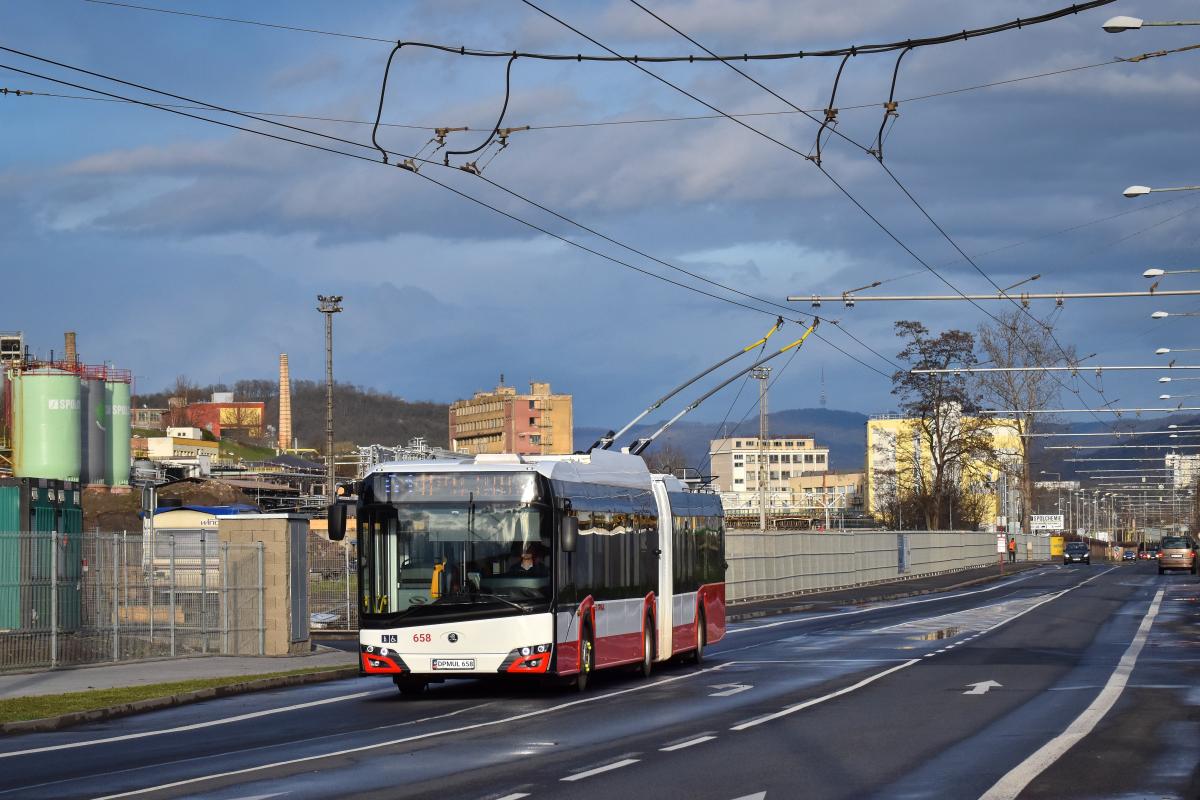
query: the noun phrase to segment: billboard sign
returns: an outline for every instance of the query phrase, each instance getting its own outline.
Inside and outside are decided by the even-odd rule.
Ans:
[[[1064,527],[1064,515],[1041,515],[1035,514],[1031,516],[1031,530],[1056,530],[1061,531]]]

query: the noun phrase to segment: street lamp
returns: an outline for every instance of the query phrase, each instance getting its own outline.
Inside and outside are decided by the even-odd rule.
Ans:
[[[1164,355],[1176,352],[1200,352],[1200,348],[1167,348],[1158,348],[1154,351],[1156,355]]]
[[[1133,185],[1128,187],[1123,191],[1123,195],[1128,198],[1133,198],[1156,192],[1196,191],[1200,190],[1200,186],[1164,187],[1158,187],[1154,188],[1140,185]]]
[[[1109,19],[1101,25],[1104,31],[1111,33],[1118,33],[1130,30],[1138,30],[1144,27],[1171,27],[1200,25],[1200,21],[1147,21],[1134,17],[1121,15]]]
[[[1167,383],[1185,381],[1200,381],[1200,378],[1172,378],[1168,376],[1163,376],[1158,379],[1158,383]]]
[[[1172,394],[1163,394],[1159,396],[1159,400],[1182,399],[1189,398],[1200,397],[1200,394],[1170,395]]]
[[[1160,310],[1154,312],[1150,315],[1152,319],[1158,320],[1170,317],[1193,317],[1200,316],[1200,313],[1196,312],[1169,312]]]
[[[1149,268],[1143,272],[1143,277],[1149,279],[1159,277],[1166,275],[1193,273],[1199,273],[1200,269],[1167,270],[1159,268]]]

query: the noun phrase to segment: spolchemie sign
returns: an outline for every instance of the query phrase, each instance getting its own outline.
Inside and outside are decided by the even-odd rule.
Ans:
[[[1060,531],[1064,529],[1064,515],[1039,515],[1035,514],[1031,516],[1031,530],[1058,530]]]

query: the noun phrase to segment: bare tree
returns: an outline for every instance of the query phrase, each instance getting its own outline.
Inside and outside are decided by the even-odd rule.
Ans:
[[[1019,454],[1005,463],[1004,470],[1020,484],[1021,526],[1022,532],[1029,533],[1034,499],[1031,459],[1032,443],[1030,437],[1038,426],[1047,424],[1046,416],[1029,412],[1048,408],[1058,400],[1060,386],[1051,372],[1035,371],[976,373],[980,395],[995,407],[1017,411],[1006,419],[1020,440]],[[1015,308],[997,315],[998,322],[981,325],[978,331],[978,347],[981,358],[992,366],[1008,368],[1051,366],[1061,363],[1061,354],[1052,342],[1050,327],[1038,322],[1020,310]],[[1068,360],[1073,360],[1073,353],[1067,351]]]
[[[973,383],[963,374],[914,374],[906,369],[893,375],[893,393],[900,398],[902,409],[911,420],[912,448],[901,448],[897,472],[904,477],[900,499],[907,509],[913,499],[928,530],[978,524],[980,502],[974,497],[982,468],[996,463],[992,421],[978,416],[979,400]],[[915,369],[944,369],[956,366],[969,367],[975,365],[974,339],[970,333],[957,330],[946,331],[934,337],[921,322],[901,321],[895,324],[897,334],[907,344],[897,356]],[[961,513],[971,509],[966,518],[954,519],[956,507]]]
[[[647,465],[651,472],[666,474],[675,474],[687,467],[686,457],[682,450],[669,443],[664,443],[659,445],[651,447],[645,458]]]

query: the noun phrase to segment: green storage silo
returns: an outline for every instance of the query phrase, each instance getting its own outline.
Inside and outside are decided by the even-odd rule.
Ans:
[[[129,484],[131,465],[130,437],[132,432],[130,407],[131,401],[131,387],[128,381],[110,380],[105,382],[106,404],[108,412],[108,426],[106,436],[106,482],[111,486],[125,486]]]
[[[72,482],[78,481],[80,473],[80,384],[78,376],[70,372],[49,367],[39,367],[12,373],[11,394],[13,405],[14,474],[19,477],[42,478]]]

